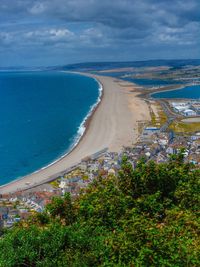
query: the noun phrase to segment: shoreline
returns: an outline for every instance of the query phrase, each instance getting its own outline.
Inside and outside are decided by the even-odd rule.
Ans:
[[[96,110],[100,104],[102,100],[103,96],[103,87],[101,83],[98,79],[93,77],[88,73],[74,72],[63,71],[61,72],[67,73],[71,73],[85,76],[89,77],[93,79],[97,82],[98,86],[98,90],[99,94],[97,99],[95,103],[91,106],[87,114],[84,118],[79,127],[78,128],[77,133],[72,143],[67,150],[67,152],[62,155],[58,158],[54,160],[50,163],[39,169],[24,176],[22,176],[18,177],[11,181],[2,185],[0,185],[0,193],[2,188],[5,186],[9,186],[9,185],[24,179],[25,178],[30,175],[35,174],[36,174],[41,171],[46,169],[55,164],[72,153],[72,152],[80,142],[86,133],[89,126],[90,121]],[[80,130],[83,129],[83,131],[81,134]]]
[[[46,182],[50,179],[52,180],[61,175],[74,166],[80,163],[82,159],[106,148],[110,151],[119,151],[124,146],[129,145],[135,142],[138,134],[133,130],[137,125],[137,121],[143,119],[148,119],[147,110],[141,112],[141,107],[145,105],[145,101],[138,97],[137,89],[133,94],[134,84],[120,80],[117,83],[115,78],[95,75],[88,73],[73,72],[81,75],[86,75],[96,80],[100,86],[101,93],[96,103],[91,108],[91,110],[82,124],[85,129],[83,133],[79,139],[69,152],[61,157],[59,159],[40,169],[35,172],[0,186],[0,194],[12,193],[18,191],[26,190],[27,189]],[[130,98],[132,100],[130,108]]]

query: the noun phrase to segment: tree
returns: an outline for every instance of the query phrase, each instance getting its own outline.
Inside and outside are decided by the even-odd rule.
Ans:
[[[47,206],[45,211],[24,224],[20,223],[10,230],[6,232],[0,240],[0,267],[34,266],[38,267],[45,266],[99,267],[106,266],[112,267],[133,266],[183,267],[188,266],[194,267],[199,266],[200,258],[200,242],[199,238],[200,224],[199,212],[200,204],[199,194],[200,190],[200,170],[191,165],[184,162],[180,155],[171,159],[168,163],[158,164],[151,162],[140,161],[134,170],[126,158],[123,159],[122,166],[118,176],[108,176],[104,178],[100,177],[83,192],[74,202],[68,193],[63,197],[54,197],[51,203]]]
[[[75,209],[72,203],[71,197],[69,193],[66,193],[63,198],[59,197],[53,197],[51,203],[46,206],[46,212],[49,213],[52,218],[58,218],[62,220],[66,225],[69,225],[73,223],[75,219]]]

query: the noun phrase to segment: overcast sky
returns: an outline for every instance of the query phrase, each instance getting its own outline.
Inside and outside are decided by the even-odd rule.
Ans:
[[[0,0],[0,66],[15,66],[19,65],[32,66],[48,66],[80,62],[101,61],[121,61],[153,59],[173,59],[200,58],[200,0]]]

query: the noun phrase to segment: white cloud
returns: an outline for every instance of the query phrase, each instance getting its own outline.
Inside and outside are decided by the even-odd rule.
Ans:
[[[34,15],[40,14],[44,12],[46,10],[46,6],[45,3],[39,2],[38,2],[34,4],[29,10],[30,13]]]
[[[63,28],[59,29],[60,28],[53,28],[51,29],[43,29],[26,32],[24,35],[25,38],[31,40],[37,39],[39,40],[48,42],[49,41],[59,42],[60,41],[68,41],[73,39],[74,35],[75,34],[67,29]]]

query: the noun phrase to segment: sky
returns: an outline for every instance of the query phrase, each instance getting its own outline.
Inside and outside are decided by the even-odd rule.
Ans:
[[[190,59],[200,58],[200,0],[0,0],[0,67],[17,66],[52,66],[83,62],[114,61],[132,61],[154,59]]]

